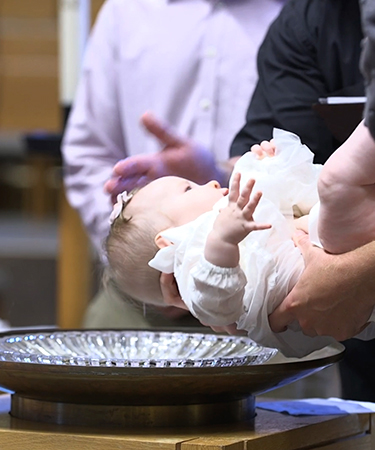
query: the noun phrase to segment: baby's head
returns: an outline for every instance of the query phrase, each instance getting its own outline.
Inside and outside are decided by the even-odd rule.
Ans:
[[[125,199],[120,197],[120,203],[116,206],[118,215],[113,221],[109,235],[106,241],[106,250],[111,276],[120,290],[129,295],[133,298],[149,304],[163,305],[163,298],[161,293],[159,279],[161,274],[147,264],[155,255],[158,249],[168,244],[158,233],[168,228],[180,226],[194,220],[200,215],[210,210],[217,201],[228,193],[226,188],[221,188],[218,182],[212,181],[202,186],[182,178],[171,176],[155,180],[141,189],[132,192]]]

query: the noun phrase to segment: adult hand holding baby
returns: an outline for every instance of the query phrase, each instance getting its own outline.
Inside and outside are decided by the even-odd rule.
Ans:
[[[187,308],[180,295],[176,281],[173,273],[168,274],[166,273],[162,273],[160,279],[160,285],[164,300],[171,310],[173,313],[173,318],[179,317],[179,311],[181,316],[186,314]],[[221,327],[215,327],[207,325],[202,323],[202,325],[210,327],[214,331],[218,333],[227,333],[231,335],[247,335],[246,331],[237,329],[237,324],[232,324]],[[175,307],[174,309],[169,307]]]
[[[114,202],[118,194],[124,191],[130,191],[136,187],[141,187],[158,178],[170,175],[183,177],[199,184],[203,184],[214,178],[223,183],[225,176],[224,171],[217,166],[213,155],[211,151],[187,138],[176,134],[168,125],[161,122],[151,112],[147,112],[141,116],[141,122],[145,129],[160,142],[161,151],[153,154],[141,154],[129,157],[119,161],[114,167],[112,177],[105,185],[104,190],[111,195]]]
[[[272,331],[277,332],[284,331],[289,324],[297,319],[304,333],[310,336],[331,336],[340,341],[353,337],[365,328],[374,307],[374,296],[375,280],[371,287],[364,280],[375,270],[370,263],[370,256],[375,250],[375,241],[352,252],[336,255],[332,255],[319,248],[312,245],[306,233],[299,231],[294,238],[296,244],[302,252],[305,262],[305,270],[296,285],[285,299],[268,318]]]
[[[171,314],[171,318],[173,319],[184,316],[189,309],[185,304],[182,299],[173,273],[162,273],[160,276],[160,285],[161,291],[163,295],[164,302],[169,306],[163,310],[168,310],[168,314]],[[201,324],[210,328],[217,333],[227,333],[232,335],[243,336],[247,335],[246,331],[237,329],[237,325],[234,323],[227,325],[223,327],[213,327],[204,323]]]

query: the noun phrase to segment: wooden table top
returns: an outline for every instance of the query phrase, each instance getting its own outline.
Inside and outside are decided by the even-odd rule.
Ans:
[[[360,450],[375,449],[375,438],[373,433],[375,429],[375,414],[352,414],[337,416],[305,416],[297,417],[258,409],[256,419],[252,422],[223,426],[147,429],[112,429],[104,428],[98,429],[60,426],[16,419],[9,415],[10,395],[0,395],[0,450],[103,450],[226,450],[299,450],[303,449],[346,450]]]

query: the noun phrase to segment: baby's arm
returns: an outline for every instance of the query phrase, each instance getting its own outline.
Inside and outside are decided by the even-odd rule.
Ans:
[[[320,239],[325,249],[332,253],[342,253],[353,249],[375,239],[374,223],[375,219],[375,143],[367,129],[362,122],[342,146],[332,155],[324,166],[319,179],[318,188],[321,203],[318,228]]]
[[[214,223],[213,229],[208,235],[205,247],[204,255],[206,260],[212,264],[221,267],[236,267],[239,262],[239,250],[238,245],[251,231],[262,230],[270,228],[271,224],[256,224],[253,219],[253,214],[261,198],[262,193],[258,192],[251,198],[250,198],[255,181],[250,179],[240,194],[240,173],[236,173],[233,178],[228,197],[229,201],[228,206],[221,211]]]

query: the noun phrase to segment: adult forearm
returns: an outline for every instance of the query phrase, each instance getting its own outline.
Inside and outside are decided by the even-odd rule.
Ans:
[[[373,241],[351,252],[341,255],[341,258],[338,269],[341,267],[347,274],[351,274],[349,280],[345,283],[350,287],[354,302],[361,302],[363,306],[374,307],[375,303],[375,241]]]

